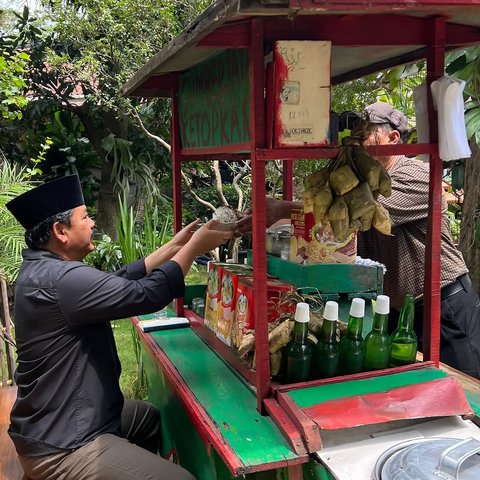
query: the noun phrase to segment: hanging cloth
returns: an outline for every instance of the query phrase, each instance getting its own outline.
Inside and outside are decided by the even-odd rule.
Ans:
[[[431,88],[434,106],[438,113],[438,126],[439,152],[440,158],[444,161],[451,161],[471,157],[471,151],[468,142],[465,126],[463,92],[465,81],[445,75],[431,83]]]
[[[425,82],[413,89],[414,108],[416,120],[417,142],[421,144],[428,144],[430,140],[429,135],[428,105],[427,94],[427,85]],[[427,163],[429,159],[429,154],[424,154],[422,155],[418,155],[418,158]]]

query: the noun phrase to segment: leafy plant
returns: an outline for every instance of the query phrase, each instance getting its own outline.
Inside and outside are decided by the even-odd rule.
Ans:
[[[119,207],[119,217],[116,218],[116,226],[118,238],[118,243],[121,251],[124,264],[127,264],[138,259],[135,236],[135,217],[132,206],[128,207],[126,195],[124,193],[123,198],[118,195]]]
[[[18,195],[30,190],[36,184],[31,179],[24,169],[17,169],[9,164],[4,156],[0,153],[0,274],[5,276],[9,282],[13,281],[16,277],[22,260],[21,255],[21,251],[25,247],[24,238],[24,229],[16,220],[6,207],[7,203]]]
[[[103,234],[101,240],[94,241],[95,250],[86,257],[85,262],[90,265],[103,271],[114,271],[120,269],[122,265],[122,253],[119,245],[112,240],[107,234]]]

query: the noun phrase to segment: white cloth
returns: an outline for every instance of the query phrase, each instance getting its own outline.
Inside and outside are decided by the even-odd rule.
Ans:
[[[429,129],[428,106],[427,89],[426,81],[413,90],[414,106],[416,120],[417,142],[421,144],[427,144],[430,142]],[[428,163],[429,158],[428,154],[417,155],[417,158]]]
[[[449,76],[445,75],[431,83],[431,88],[434,106],[438,113],[438,126],[439,152],[440,158],[444,161],[451,161],[471,157],[471,152],[466,133],[464,111],[463,90],[466,82]]]

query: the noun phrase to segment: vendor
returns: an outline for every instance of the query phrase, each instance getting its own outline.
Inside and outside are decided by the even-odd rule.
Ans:
[[[389,212],[392,224],[392,236],[384,235],[373,229],[358,234],[358,255],[377,261],[385,265],[387,270],[384,280],[384,292],[391,297],[390,331],[396,326],[403,299],[407,293],[413,294],[416,300],[415,317],[415,330],[419,338],[419,349],[422,350],[423,330],[423,294],[429,199],[429,165],[402,155],[392,155],[376,158],[392,177],[392,194],[389,198],[379,197],[378,201],[384,205]],[[444,197],[442,205],[441,250],[441,323],[440,356],[441,361],[476,378],[480,378],[480,301],[472,286],[462,255],[455,246],[451,236],[447,214],[447,205]],[[406,118],[401,112],[384,102],[377,102],[366,108],[365,113],[371,125],[371,133],[365,145],[398,144],[408,128]],[[267,226],[281,218],[287,217],[293,208],[303,208],[303,203],[277,200],[267,198]],[[251,230],[251,214],[237,222],[236,234]]]
[[[7,207],[26,230],[25,237],[28,248],[23,253],[23,261],[16,284],[14,317],[18,359],[15,380],[18,386],[18,395],[12,410],[9,433],[18,452],[20,461],[28,477],[37,480],[56,479],[87,480],[194,479],[189,472],[157,455],[159,434],[159,415],[154,406],[145,402],[124,399],[119,387],[120,366],[110,321],[157,311],[184,294],[184,278],[196,256],[210,250],[229,239],[232,233],[214,230],[215,222],[211,221],[192,234],[197,221],[184,228],[169,242],[145,258],[134,262],[114,273],[104,273],[88,266],[81,260],[94,249],[92,242],[94,222],[87,213],[78,176],[72,175],[42,185],[19,196],[8,203]]]
[[[408,292],[415,296],[415,330],[419,338],[419,349],[422,350],[424,272],[427,237],[429,198],[429,164],[401,155],[390,155],[376,158],[388,172],[392,180],[392,194],[388,199],[380,196],[379,200],[389,212],[392,225],[392,236],[383,235],[374,229],[359,233],[358,252],[360,256],[378,261],[384,264],[387,270],[384,280],[384,291],[391,299],[390,329],[396,326],[403,299]],[[440,286],[441,290],[441,323],[440,356],[441,361],[476,378],[480,378],[480,301],[473,287],[461,252],[456,248],[452,239],[447,212],[447,203],[444,195],[442,201]],[[372,128],[371,134],[366,141],[365,145],[381,145],[401,143],[403,134],[408,130],[407,120],[401,112],[384,102],[376,102],[365,110]]]

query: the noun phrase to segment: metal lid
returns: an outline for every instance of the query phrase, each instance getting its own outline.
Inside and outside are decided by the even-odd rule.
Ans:
[[[374,480],[480,480],[480,441],[470,438],[463,440],[451,438],[423,438],[400,443],[385,451],[377,460],[373,476]]]

